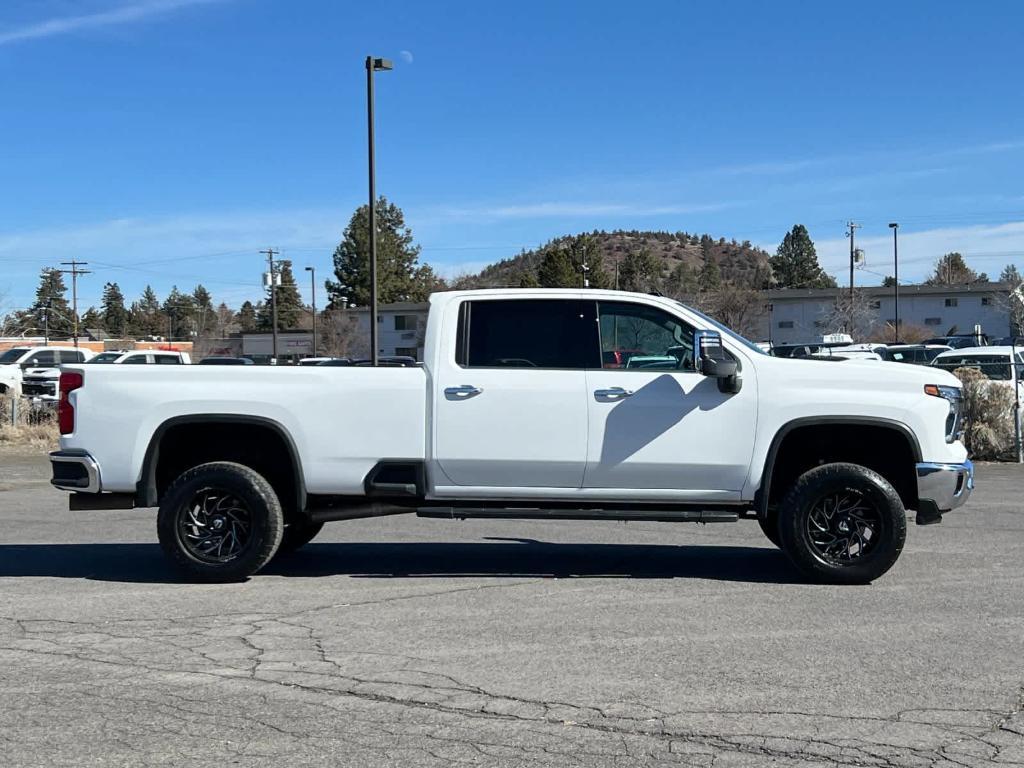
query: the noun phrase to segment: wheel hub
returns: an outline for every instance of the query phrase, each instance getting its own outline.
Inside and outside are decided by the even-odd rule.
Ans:
[[[825,495],[813,505],[807,519],[807,534],[812,547],[820,557],[835,564],[848,565],[862,559],[873,551],[881,537],[883,518],[881,512],[873,502],[860,493],[850,490]]]
[[[201,561],[214,564],[222,564],[237,558],[250,542],[252,535],[252,515],[245,503],[238,497],[223,491],[208,488],[198,491],[187,504],[183,505],[178,514],[178,528],[180,539],[190,555]]]

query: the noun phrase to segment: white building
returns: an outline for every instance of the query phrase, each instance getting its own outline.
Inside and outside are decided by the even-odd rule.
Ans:
[[[979,283],[970,285],[949,286],[901,285],[899,289],[900,328],[914,327],[929,330],[934,336],[947,335],[954,327],[956,333],[970,333],[980,324],[982,332],[996,338],[1011,334],[1009,285],[1001,283]],[[837,302],[845,302],[849,288],[824,289],[780,289],[766,292],[767,324],[763,338],[778,344],[806,342],[820,339],[822,334],[843,330],[836,326]],[[857,289],[862,314],[878,331],[895,325],[895,304],[893,288],[876,286]]]
[[[413,357],[418,361],[423,361],[423,348],[427,316],[429,307],[429,303],[399,302],[397,303],[378,305],[378,354],[384,356],[406,356]],[[358,329],[365,338],[369,339],[369,307],[362,307],[349,310],[357,316]]]

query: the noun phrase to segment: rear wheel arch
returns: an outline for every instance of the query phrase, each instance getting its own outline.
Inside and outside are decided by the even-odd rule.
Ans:
[[[274,488],[288,513],[305,513],[306,493],[301,461],[294,441],[289,433],[280,423],[265,417],[228,414],[195,414],[171,418],[163,422],[154,430],[146,450],[136,487],[136,502],[138,506],[157,506],[166,490],[181,473],[195,466],[213,461],[232,461],[248,466],[264,475]],[[256,451],[251,440],[261,438],[263,442]],[[179,444],[183,441],[191,441],[192,447],[187,451]]]
[[[768,517],[770,508],[787,493],[791,484],[804,472],[817,465],[837,461],[862,465],[882,475],[898,492],[906,508],[915,509],[917,502],[916,475],[914,465],[922,460],[920,445],[913,431],[905,424],[894,420],[876,417],[831,416],[799,418],[786,423],[776,432],[765,458],[760,487],[755,496],[755,506],[759,519]],[[856,437],[866,441],[890,438],[882,444],[883,450],[870,450],[872,443],[858,444],[852,442]],[[825,451],[819,450],[824,444],[828,445]]]

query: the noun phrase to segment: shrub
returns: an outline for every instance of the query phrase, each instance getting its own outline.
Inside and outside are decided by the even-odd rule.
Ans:
[[[975,368],[958,368],[953,372],[963,384],[964,404],[964,441],[970,456],[975,459],[986,460],[995,460],[1011,458],[1015,447],[1014,406],[1015,395],[1012,382],[1008,385],[990,380]]]

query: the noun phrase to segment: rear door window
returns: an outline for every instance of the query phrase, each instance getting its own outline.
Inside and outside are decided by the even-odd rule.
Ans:
[[[158,354],[153,356],[156,364],[172,365],[181,364],[181,360],[180,357],[172,355],[162,355]]]
[[[480,300],[468,302],[461,307],[457,340],[456,361],[461,366],[470,368],[487,367],[561,369],[600,368],[599,342],[597,331],[595,302],[569,299],[515,299],[511,300]]]

